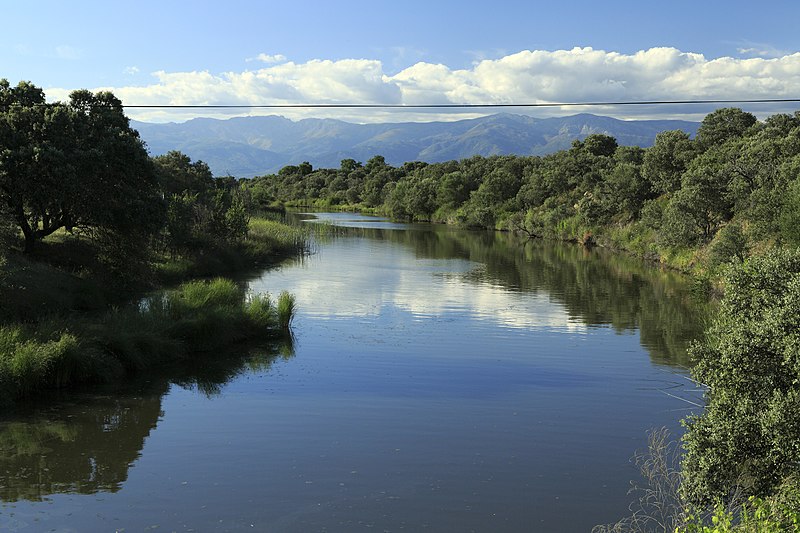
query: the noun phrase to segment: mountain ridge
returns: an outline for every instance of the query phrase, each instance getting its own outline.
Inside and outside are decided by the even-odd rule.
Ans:
[[[600,133],[614,136],[621,145],[651,146],[658,132],[679,129],[695,135],[700,123],[676,120],[641,120],[625,121],[605,116],[584,113],[564,117],[538,118],[507,113],[501,113],[477,118],[448,122],[413,122],[357,124],[334,119],[319,119],[311,118],[294,121],[275,115],[224,119],[197,118],[181,123],[159,124],[131,121],[132,128],[137,129],[153,155],[160,155],[171,150],[180,150],[195,160],[205,161],[215,175],[229,175],[244,177],[274,173],[284,166],[308,161],[315,167],[338,167],[341,159],[350,158],[364,162],[376,155],[383,155],[387,162],[394,165],[417,160],[431,163],[482,155],[544,155],[569,147],[573,140]]]

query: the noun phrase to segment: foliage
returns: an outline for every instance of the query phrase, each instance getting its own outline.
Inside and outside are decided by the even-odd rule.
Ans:
[[[6,80],[0,80],[0,195],[1,200],[24,235],[26,252],[33,251],[36,242],[60,229],[84,231],[94,236],[102,235],[106,241],[144,239],[160,230],[163,213],[156,177],[143,143],[123,112],[122,103],[109,92],[90,93],[84,90],[72,92],[68,103],[46,104],[43,91],[26,81],[12,88]]]
[[[650,182],[653,189],[661,193],[668,193],[680,189],[681,177],[696,153],[694,146],[687,133],[680,130],[672,130],[657,134],[653,147],[647,150],[642,165],[642,172],[646,179]]]
[[[684,493],[688,500],[699,505],[719,500],[726,501],[739,491],[759,497],[770,495],[784,478],[795,473],[800,462],[800,295],[800,251],[776,250],[761,257],[752,257],[742,264],[730,267],[725,277],[725,295],[705,340],[692,346],[689,354],[698,362],[693,371],[697,379],[708,386],[706,410],[703,415],[689,418],[687,424]]]
[[[190,254],[207,249],[213,249],[225,244],[241,242],[248,236],[251,198],[248,190],[242,187],[232,178],[214,178],[206,164],[201,161],[194,162],[186,155],[174,151],[153,159],[161,186],[168,198],[167,216],[163,239],[165,247],[173,254]]]
[[[800,485],[796,478],[791,478],[783,483],[774,494],[766,498],[750,497],[741,508],[734,512],[726,509],[720,504],[716,505],[709,520],[704,520],[692,514],[684,526],[676,529],[676,533],[781,533],[800,530]]]
[[[702,122],[697,135],[697,142],[704,148],[721,145],[731,139],[744,136],[747,132],[749,128],[756,124],[757,120],[755,116],[738,108],[723,108],[715,111],[706,116]]]
[[[787,243],[793,246],[800,246],[800,179],[794,181],[788,189],[780,215],[779,224],[780,222],[780,234]]]
[[[194,281],[146,300],[141,306],[113,309],[97,319],[80,318],[52,319],[35,327],[0,326],[0,402],[8,402],[46,390],[91,382],[108,381],[173,360],[189,357],[193,353],[209,351],[247,339],[284,337],[291,334],[288,328],[295,309],[293,296],[286,293],[279,299],[292,303],[279,309],[267,295],[258,295],[248,299],[243,289],[232,281],[219,278],[209,281]]]
[[[709,261],[710,265],[717,266],[729,262],[733,260],[744,261],[748,254],[748,241],[740,225],[735,223],[730,223],[723,227],[717,234],[709,249],[710,256]]]

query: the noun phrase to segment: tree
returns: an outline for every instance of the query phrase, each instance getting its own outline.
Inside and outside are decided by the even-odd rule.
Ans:
[[[654,190],[660,193],[672,192],[680,188],[681,176],[695,155],[693,143],[690,139],[688,134],[680,130],[664,131],[657,134],[654,145],[646,151],[643,162],[642,175],[651,183]]]
[[[632,163],[620,162],[609,172],[605,176],[603,187],[603,201],[607,210],[616,214],[622,214],[626,217],[636,219],[645,201],[651,197],[650,183],[641,176],[641,167]]]
[[[800,178],[790,185],[784,200],[784,204],[780,212],[780,216],[779,221],[781,234],[787,243],[796,247],[800,246]]]
[[[717,499],[728,499],[739,489],[750,495],[766,497],[787,478],[798,473],[800,462],[800,331],[800,251],[777,250],[730,268],[725,278],[725,296],[704,341],[693,344],[689,354],[698,362],[693,371],[696,379],[708,386],[705,413],[690,418],[685,439],[686,454],[683,464],[684,473],[683,490],[690,502],[700,504],[712,503]]]
[[[697,137],[697,141],[703,149],[707,149],[711,147],[720,145],[731,139],[744,136],[750,127],[756,124],[757,120],[755,116],[749,113],[743,111],[739,108],[722,108],[711,113],[704,118],[698,130]]]
[[[130,128],[120,101],[108,92],[91,93],[84,90],[72,92],[68,103],[46,104],[42,90],[25,81],[12,89],[5,79],[0,84],[0,200],[6,205],[25,238],[25,252],[33,251],[36,242],[62,228],[81,230],[98,239],[109,242],[123,235],[130,239],[149,236],[159,230],[163,221],[164,208],[153,167],[138,133]]]
[[[191,162],[190,157],[178,151],[171,151],[166,154],[153,158],[161,189],[168,195],[179,194],[186,192],[206,196],[213,190],[214,186],[213,174],[207,164],[202,161]]]
[[[611,136],[603,134],[591,134],[585,138],[582,144],[584,149],[596,156],[613,156],[618,146],[616,139]]]
[[[688,170],[683,174],[680,189],[671,197],[663,218],[662,236],[669,244],[688,245],[710,241],[723,223],[731,218],[733,206],[729,193],[729,187],[731,176],[726,167],[719,165],[718,150],[710,150],[693,160]]]

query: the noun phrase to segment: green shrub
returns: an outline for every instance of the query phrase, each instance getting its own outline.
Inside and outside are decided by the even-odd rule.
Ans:
[[[781,235],[791,246],[800,246],[800,180],[796,180],[790,186],[780,213],[779,222]]]
[[[683,490],[688,501],[703,505],[719,500],[726,502],[737,490],[760,497],[770,494],[783,477],[797,472],[800,461],[800,270],[800,251],[777,250],[729,268],[725,278],[725,295],[704,341],[693,345],[689,354],[698,362],[693,371],[696,379],[708,386],[706,409],[702,415],[689,418],[684,442],[686,447]]]
[[[748,241],[739,224],[732,223],[726,225],[717,233],[716,237],[712,242],[709,249],[709,264],[713,267],[735,260],[743,261],[746,258],[748,250]]]

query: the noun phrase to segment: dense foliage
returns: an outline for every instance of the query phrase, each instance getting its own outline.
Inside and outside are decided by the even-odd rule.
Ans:
[[[72,92],[69,103],[47,104],[42,90],[25,81],[12,88],[6,80],[0,80],[0,199],[8,215],[25,237],[25,251],[32,251],[36,242],[62,228],[90,232],[98,239],[135,244],[127,250],[140,249],[141,240],[159,231],[163,217],[163,206],[151,164],[143,143],[130,127],[119,100],[106,91],[94,94],[84,90]]]
[[[719,500],[727,502],[738,493],[768,496],[788,477],[799,474],[800,466],[800,250],[788,251],[783,250],[752,258],[740,266],[730,269],[726,276],[726,293],[705,341],[694,345],[690,353],[698,362],[694,370],[697,379],[708,386],[706,410],[701,416],[690,418],[685,442],[687,453],[684,463],[685,477],[683,490],[690,501],[702,504]]]
[[[71,270],[112,272],[118,279],[141,280],[152,276],[154,269],[184,277],[193,274],[205,275],[241,268],[244,264],[267,260],[277,249],[249,239],[254,206],[249,193],[234,176],[214,177],[206,164],[175,151],[151,159],[137,132],[131,128],[120,101],[109,92],[73,91],[68,102],[47,103],[43,90],[26,81],[12,87],[7,80],[0,80],[0,262],[11,248],[20,247],[27,253],[57,264],[60,260],[51,240],[46,247],[40,244],[48,235],[92,242],[92,253],[73,254],[66,262]],[[18,245],[18,235],[24,238]]]
[[[620,146],[608,135],[593,134],[566,150],[542,157],[492,156],[430,164],[414,161],[395,168],[378,155],[364,164],[346,158],[338,169],[313,169],[308,163],[285,167],[277,174],[253,178],[246,185],[254,201],[264,205],[279,201],[293,204],[371,208],[398,219],[449,222],[467,226],[518,230],[534,236],[583,241],[588,239],[687,268],[700,261],[715,266],[746,256],[760,244],[777,241],[800,243],[796,222],[800,219],[800,113],[773,116],[761,123],[752,115],[733,107],[714,111],[704,119],[695,141],[682,131],[661,132],[651,148]]]
[[[48,103],[42,90],[27,81],[14,86],[0,79],[0,402],[13,401],[51,388],[109,380],[199,351],[253,337],[290,336],[289,325],[295,306],[293,296],[283,293],[276,303],[263,296],[246,299],[242,289],[229,281],[188,284],[139,308],[124,307],[137,291],[198,276],[208,276],[248,268],[307,250],[307,234],[273,220],[252,217],[248,193],[234,177],[214,178],[206,165],[175,151],[152,159],[136,131],[131,128],[120,101],[109,92],[74,91],[67,102]]]

